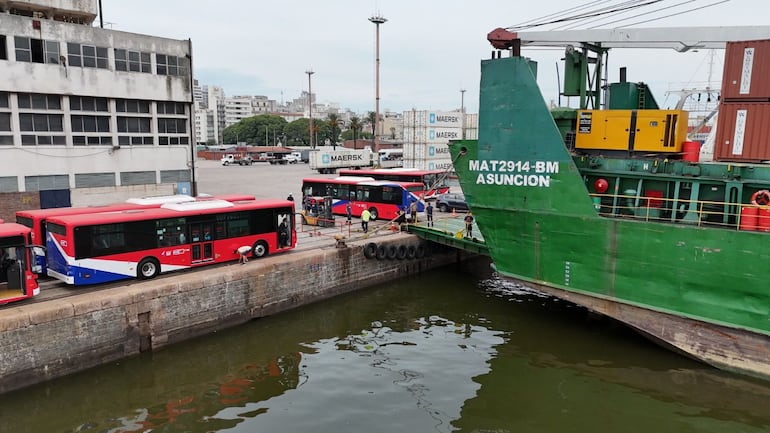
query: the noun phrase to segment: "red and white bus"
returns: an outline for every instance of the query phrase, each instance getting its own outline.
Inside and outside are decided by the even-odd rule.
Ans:
[[[29,227],[32,231],[32,242],[41,245],[46,245],[46,222],[48,218],[60,216],[75,215],[90,213],[110,212],[137,209],[157,208],[166,203],[177,203],[216,199],[230,201],[255,200],[254,195],[238,194],[232,194],[208,197],[202,196],[196,197],[181,195],[155,196],[149,196],[129,199],[124,202],[105,205],[100,205],[81,207],[68,207],[37,209],[17,211],[15,215],[16,223]],[[47,266],[45,256],[38,256],[37,263],[41,268],[41,274],[45,276]]]
[[[370,177],[344,176],[333,179],[317,178],[306,178],[302,180],[303,207],[312,206],[312,202],[323,202],[324,197],[332,197],[332,213],[339,215],[346,215],[346,207],[350,202],[352,216],[360,217],[364,209],[369,209],[373,221],[379,218],[391,220],[397,217],[400,210],[404,210],[413,202],[417,202],[417,210],[421,213],[424,209],[424,204],[419,195],[423,190],[423,184],[414,182],[400,182],[375,180]],[[313,209],[304,209],[308,211]]]
[[[290,250],[296,246],[293,202],[285,200],[258,200],[233,202],[213,200],[165,204],[158,208],[52,217],[47,220],[47,253],[48,275],[74,285],[94,284],[130,278],[149,279],[166,272],[235,260],[239,258],[238,248],[245,246],[251,247],[251,257],[262,257],[268,254]]]
[[[376,180],[387,180],[401,182],[417,182],[424,185],[423,192],[418,195],[423,199],[433,197],[437,195],[449,192],[450,188],[447,183],[447,172],[444,170],[424,170],[404,168],[391,168],[387,169],[363,169],[359,170],[347,169],[343,169],[339,170],[339,176],[361,176],[370,177]]]
[[[39,294],[40,290],[37,281],[37,276],[33,269],[36,257],[32,242],[31,231],[28,227],[13,223],[0,223],[0,304],[4,304],[30,298]]]

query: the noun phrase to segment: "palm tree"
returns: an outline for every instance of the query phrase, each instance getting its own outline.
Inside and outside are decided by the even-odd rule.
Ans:
[[[329,113],[327,119],[331,128],[331,138],[333,147],[336,151],[336,145],[338,137],[337,130],[338,126],[339,126],[343,123],[339,116],[335,113]]]
[[[367,117],[366,120],[369,124],[372,130],[372,136],[375,137],[376,135],[376,130],[375,132],[376,124],[376,120],[377,116],[375,112],[370,111],[367,113]]]
[[[355,150],[357,150],[357,131],[361,129],[363,125],[362,124],[360,120],[357,116],[351,116],[350,121],[349,128],[353,131],[354,149]]]

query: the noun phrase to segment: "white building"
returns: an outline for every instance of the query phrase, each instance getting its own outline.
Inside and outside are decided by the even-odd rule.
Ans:
[[[172,193],[177,184],[189,188],[194,179],[194,143],[190,123],[192,113],[191,42],[103,29],[91,25],[97,14],[97,0],[0,1],[0,162],[0,193],[39,193],[41,207],[64,204],[81,205],[149,193]],[[24,199],[29,204],[32,195]]]

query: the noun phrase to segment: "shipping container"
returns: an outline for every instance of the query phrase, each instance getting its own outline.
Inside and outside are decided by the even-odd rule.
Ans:
[[[418,143],[412,143],[404,142],[403,149],[404,158],[411,159],[425,160],[444,159],[450,157],[448,145],[446,144]]]
[[[462,139],[462,128],[428,127],[404,127],[403,137],[405,142],[422,143],[436,143],[447,144],[451,140],[458,140]]]
[[[720,105],[714,149],[714,157],[715,161],[738,162],[756,162],[770,160],[770,120],[770,102],[722,102]]]
[[[744,100],[765,101],[770,101],[770,53],[770,40],[757,40],[753,41],[728,42],[726,46],[721,97],[722,101]]]
[[[478,113],[466,113],[464,116],[464,127],[467,129],[477,129],[478,127]]]
[[[464,139],[471,140],[478,140],[478,129],[476,128],[469,128],[464,131]]]
[[[456,111],[446,112],[421,110],[421,111],[413,110],[403,112],[403,121],[404,127],[422,127],[461,128],[463,124],[462,121],[462,113]]]

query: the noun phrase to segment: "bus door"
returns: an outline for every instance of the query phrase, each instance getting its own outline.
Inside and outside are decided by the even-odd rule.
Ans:
[[[24,248],[5,247],[0,249],[0,298],[18,296],[19,293],[26,294],[24,281],[25,281],[23,256]],[[4,294],[3,291],[9,291]]]
[[[192,255],[191,260],[192,264],[206,262],[214,260],[214,251],[212,234],[213,232],[213,223],[191,223],[189,226],[190,231],[191,253]]]

